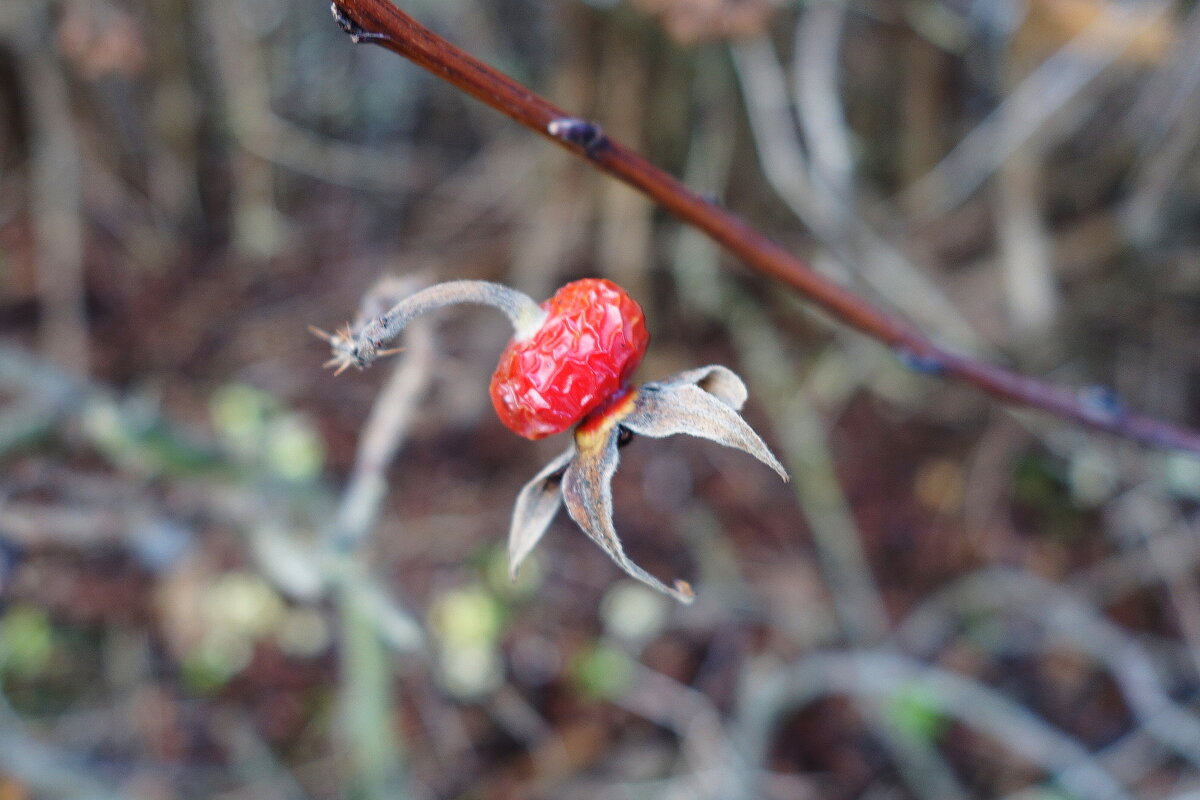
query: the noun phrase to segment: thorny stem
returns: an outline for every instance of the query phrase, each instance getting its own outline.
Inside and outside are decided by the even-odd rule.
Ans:
[[[809,265],[735,215],[697,193],[644,158],[604,134],[597,125],[574,118],[539,95],[447,42],[395,7],[390,0],[335,0],[331,6],[337,21],[356,42],[373,42],[401,55],[527,127],[591,162],[594,166],[642,192],[684,222],[698,228],[758,272],[786,284],[838,320],[888,345],[907,366],[922,373],[958,379],[1004,402],[1036,408],[1081,424],[1154,446],[1200,453],[1200,433],[1128,411],[1107,390],[1071,390],[943,349],[910,324],[878,308],[843,287],[816,273]]]

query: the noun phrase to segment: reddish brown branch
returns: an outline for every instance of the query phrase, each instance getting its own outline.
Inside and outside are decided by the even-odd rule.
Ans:
[[[597,125],[574,118],[537,94],[450,44],[395,7],[390,0],[334,0],[334,16],[353,40],[377,43],[409,59],[527,127],[593,163],[599,169],[644,193],[683,221],[703,231],[757,271],[786,284],[837,319],[889,345],[908,366],[920,371],[959,379],[1005,402],[1040,409],[1091,427],[1151,445],[1200,453],[1200,433],[1126,411],[1108,391],[1096,389],[1072,391],[940,348],[913,326],[883,311],[817,273],[804,262],[730,212],[694,193],[678,180],[604,134]]]

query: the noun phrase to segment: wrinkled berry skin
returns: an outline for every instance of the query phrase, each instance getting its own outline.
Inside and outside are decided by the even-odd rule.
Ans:
[[[537,332],[522,340],[513,339],[501,355],[490,385],[490,395],[499,418],[509,429],[529,439],[538,439],[567,430],[608,398],[621,391],[644,354],[649,341],[641,307],[617,285],[604,279],[583,279],[565,285],[541,306],[549,315]]]

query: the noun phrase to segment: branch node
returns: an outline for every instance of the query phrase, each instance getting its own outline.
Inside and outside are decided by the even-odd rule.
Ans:
[[[1115,423],[1125,416],[1127,412],[1125,404],[1113,388],[1100,385],[1092,385],[1081,388],[1078,392],[1078,398],[1084,414],[1088,419],[1099,424]]]
[[[562,117],[552,120],[547,127],[547,132],[552,136],[566,142],[580,146],[590,158],[594,158],[600,150],[607,146],[609,141],[606,135],[598,124],[589,121],[571,117]]]
[[[919,374],[934,376],[943,376],[947,371],[947,366],[940,353],[920,352],[907,347],[901,346],[894,348],[894,352],[901,364],[910,370]]]

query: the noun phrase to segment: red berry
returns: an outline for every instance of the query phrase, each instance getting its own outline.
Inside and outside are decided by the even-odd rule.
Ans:
[[[490,385],[491,398],[500,420],[513,431],[532,440],[565,431],[606,400],[624,388],[628,378],[643,356],[649,340],[640,306],[616,284],[602,279],[585,279],[567,284],[541,306],[549,315],[537,331],[523,339],[513,339],[502,354]]]

